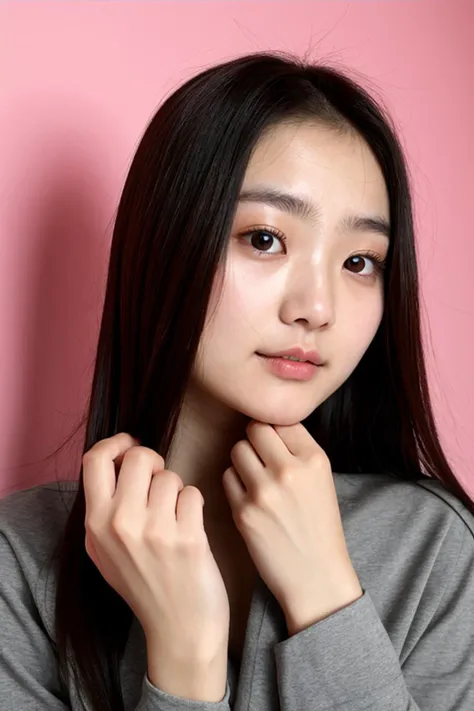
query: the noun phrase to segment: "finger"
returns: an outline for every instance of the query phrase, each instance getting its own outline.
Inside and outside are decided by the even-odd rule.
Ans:
[[[253,422],[247,428],[247,436],[249,441],[261,459],[265,466],[272,470],[280,466],[291,458],[291,453],[284,442],[274,428],[274,427],[268,424],[259,422]]]
[[[306,428],[300,423],[289,426],[281,426],[275,425],[275,430],[277,434],[286,446],[289,451],[295,456],[299,456],[304,458],[311,455],[315,449],[322,449],[310,434]]]
[[[247,440],[240,440],[232,449],[230,455],[233,467],[240,478],[247,492],[253,493],[255,489],[264,484],[268,477],[268,475],[265,470],[265,464],[261,461],[252,444]]]
[[[184,488],[184,484],[178,474],[169,470],[163,469],[155,475],[151,481],[148,500],[148,509],[152,517],[163,522],[164,525],[171,525],[176,523],[176,514],[178,493]]]
[[[176,520],[182,530],[194,531],[204,529],[203,513],[204,499],[198,488],[193,486],[185,486],[178,496],[176,510]]]
[[[241,479],[233,467],[229,467],[224,473],[222,479],[222,483],[228,500],[231,505],[232,512],[236,508],[238,509],[243,506],[247,498],[247,491]]]
[[[116,483],[117,481],[117,475],[120,470],[120,468],[122,464],[124,456],[126,452],[124,451],[123,453],[118,456],[115,460],[116,474]],[[134,438],[133,445],[134,446],[140,446],[141,444],[139,440],[135,439]]]
[[[120,433],[112,437],[101,440],[95,444],[82,456],[82,475],[86,504],[87,513],[101,511],[110,507],[111,500],[114,494],[116,487],[115,460],[134,445],[135,440],[128,433]]]
[[[134,446],[125,452],[118,477],[116,490],[113,499],[114,504],[116,508],[126,506],[131,516],[143,517],[147,506],[150,487],[153,476],[158,474],[164,469],[164,460],[157,452],[150,448],[143,446]]]

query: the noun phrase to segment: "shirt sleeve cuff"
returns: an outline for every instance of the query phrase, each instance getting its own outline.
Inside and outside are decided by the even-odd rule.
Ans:
[[[374,708],[398,708],[408,696],[397,654],[377,612],[369,593],[363,589],[363,595],[351,604],[322,620],[275,645],[274,650],[282,711],[311,708],[311,699],[317,699],[318,709],[331,709],[349,704],[351,710]],[[301,699],[308,699],[308,706],[301,705]]]
[[[229,682],[227,679],[225,695],[222,700],[217,702],[197,701],[175,696],[168,693],[153,685],[149,679],[147,674],[145,674],[142,687],[142,696],[140,702],[135,711],[230,711],[230,689]]]

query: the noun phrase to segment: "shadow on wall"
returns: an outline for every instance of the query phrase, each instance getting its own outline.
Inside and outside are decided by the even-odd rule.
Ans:
[[[93,374],[95,352],[105,288],[111,237],[121,184],[116,196],[111,196],[108,187],[120,171],[112,166],[110,175],[105,175],[103,166],[112,161],[113,145],[127,144],[123,137],[111,141],[110,133],[99,145],[99,137],[79,135],[72,127],[52,126],[51,113],[45,115],[43,125],[38,117],[27,125],[28,137],[18,135],[19,163],[29,174],[14,176],[9,188],[12,198],[7,206],[7,212],[19,212],[14,218],[15,229],[9,238],[24,246],[20,259],[16,248],[11,295],[4,303],[16,330],[6,336],[6,343],[11,351],[10,367],[16,371],[5,374],[5,382],[16,383],[3,403],[8,408],[9,399],[14,405],[9,414],[4,410],[0,498],[16,490],[59,479],[78,478],[84,426],[58,455],[45,460],[72,432],[84,415]],[[110,157],[103,154],[106,143],[111,146]],[[26,110],[28,116],[35,115],[30,104]],[[16,115],[25,115],[17,104]],[[83,106],[76,115],[85,115]],[[48,135],[32,135],[42,131]]]

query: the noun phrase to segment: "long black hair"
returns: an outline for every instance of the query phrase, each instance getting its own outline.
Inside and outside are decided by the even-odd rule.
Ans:
[[[85,421],[84,454],[98,441],[124,430],[166,458],[175,430],[205,320],[209,298],[217,267],[224,261],[239,194],[251,152],[264,131],[284,122],[316,121],[339,130],[356,130],[368,144],[381,168],[389,193],[391,238],[384,284],[384,314],[372,343],[347,381],[303,422],[328,455],[334,471],[350,473],[385,473],[408,480],[435,476],[473,511],[473,504],[452,471],[441,448],[431,407],[421,338],[417,267],[409,180],[403,152],[390,118],[379,104],[349,74],[281,52],[258,52],[216,65],[190,79],[163,102],[146,129],[130,166],[116,214],[93,381]],[[77,490],[57,552],[56,645],[61,682],[67,687],[69,664],[75,680],[96,711],[124,711],[119,669],[132,621],[132,612],[120,596],[106,583],[85,551],[85,500],[81,468]]]

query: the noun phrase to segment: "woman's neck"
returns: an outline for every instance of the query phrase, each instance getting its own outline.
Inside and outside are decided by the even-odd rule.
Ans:
[[[166,469],[176,472],[181,478],[185,486],[190,485],[196,486],[201,492],[205,501],[204,514],[206,520],[216,522],[225,522],[232,515],[222,484],[222,476],[226,468],[231,466],[230,451],[236,442],[245,437],[245,427],[251,419],[240,413],[233,411],[219,403],[207,401],[195,393],[193,397],[188,396],[181,411],[175,435],[165,465]]]

